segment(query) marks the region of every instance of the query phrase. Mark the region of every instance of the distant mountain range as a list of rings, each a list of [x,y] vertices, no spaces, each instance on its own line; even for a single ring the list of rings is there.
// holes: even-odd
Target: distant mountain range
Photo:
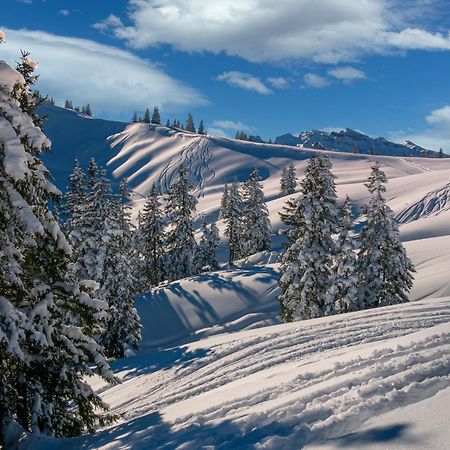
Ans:
[[[289,133],[276,138],[275,143],[283,145],[297,146],[317,149],[368,154],[399,156],[410,156],[437,157],[439,153],[422,147],[407,140],[402,144],[391,142],[382,137],[374,138],[357,131],[348,128],[344,130],[327,132],[325,131],[316,130],[301,132],[298,137]]]

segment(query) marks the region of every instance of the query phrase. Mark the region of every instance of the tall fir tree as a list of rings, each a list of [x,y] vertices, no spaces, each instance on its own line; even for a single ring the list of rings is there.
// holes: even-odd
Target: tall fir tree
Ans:
[[[264,201],[264,195],[262,186],[259,182],[260,178],[258,170],[254,169],[250,175],[249,179],[244,183],[243,188],[242,230],[242,237],[243,255],[246,256],[262,251],[270,249],[271,239],[270,235],[271,228],[268,209]]]
[[[326,302],[337,313],[344,313],[361,309],[358,289],[359,281],[356,269],[357,265],[356,244],[355,239],[352,235],[353,224],[352,215],[352,203],[348,196],[347,196],[340,213],[338,228],[339,232],[336,244],[336,252],[333,258],[332,284],[327,294],[328,297]]]
[[[197,133],[203,135],[207,134],[207,132],[205,128],[203,120],[201,120],[199,124],[197,132],[199,132]]]
[[[108,219],[109,225],[107,240],[107,245],[101,282],[100,297],[108,303],[109,313],[105,330],[101,337],[101,342],[108,357],[123,358],[127,349],[137,349],[141,336],[141,326],[139,316],[134,306],[134,298],[136,294],[136,282],[132,273],[132,260],[133,254],[130,217],[128,201],[129,197],[126,178],[120,182],[119,194],[114,197],[111,210],[111,215]]]
[[[151,121],[149,109],[147,108],[145,111],[144,116],[142,121],[145,123],[150,123]]]
[[[219,230],[214,222],[208,227],[206,220],[206,218],[204,218],[201,229],[201,237],[197,254],[197,267],[199,271],[209,270],[210,271],[216,271],[219,267],[216,255],[216,250],[219,243]]]
[[[401,303],[409,301],[407,295],[412,286],[414,267],[407,254],[399,238],[399,230],[392,211],[386,204],[384,196],[386,189],[385,185],[387,179],[378,162],[372,168],[371,174],[366,185],[371,195],[370,203],[362,209],[368,219],[360,234],[360,250],[358,256],[358,270],[360,282],[364,289],[363,296],[363,305],[368,308]]]
[[[220,208],[219,215],[219,219],[226,219],[228,216],[228,212],[229,188],[227,183],[225,183],[224,186],[224,190],[222,195]]]
[[[330,314],[334,307],[326,302],[326,294],[329,290],[332,277],[332,256],[335,249],[332,235],[337,231],[336,214],[336,197],[334,177],[331,171],[331,165],[328,158],[323,156],[316,156],[309,160],[305,176],[301,183],[301,192],[300,197],[295,203],[291,201],[284,213],[286,223],[294,227],[289,234],[290,242],[282,253],[280,271],[281,271],[280,286],[283,292],[279,297],[283,319],[287,321],[306,319]]]
[[[94,428],[97,424],[108,422],[108,418],[99,416],[98,410],[107,408],[86,382],[86,376],[93,373],[94,366],[109,383],[115,381],[107,362],[93,337],[98,331],[97,321],[103,313],[104,303],[89,297],[85,286],[69,275],[68,263],[71,250],[49,206],[51,201],[59,201],[60,193],[51,182],[49,173],[41,161],[42,152],[49,147],[50,143],[40,128],[33,109],[35,104],[29,82],[5,63],[0,62],[0,162],[0,263],[2,267],[0,274],[0,303],[2,312],[0,322],[0,435],[5,436],[10,425],[16,421],[24,430],[59,436],[71,436]]]
[[[132,118],[132,123],[137,123],[138,121],[138,117],[136,112],[134,112]]]
[[[166,235],[166,245],[167,259],[165,269],[166,278],[171,281],[194,275],[196,271],[194,260],[197,250],[197,245],[194,237],[193,220],[193,215],[196,211],[197,199],[192,193],[193,187],[189,179],[187,169],[182,164],[179,168],[177,177],[170,187],[167,191],[165,196],[166,202],[166,212],[169,222],[169,228]]]
[[[195,133],[196,131],[196,130],[193,117],[191,113],[189,113],[187,119],[186,118],[186,123],[185,130],[191,132]]]
[[[236,177],[234,179],[228,191],[227,209],[223,211],[223,215],[226,226],[224,234],[229,238],[229,264],[233,265],[235,261],[241,257],[242,253],[242,222],[241,218],[242,210],[242,198],[240,190],[240,185]]]
[[[155,106],[152,113],[151,122],[153,124],[160,125],[161,123],[161,119],[158,106]]]
[[[164,252],[164,245],[165,239],[164,228],[165,226],[157,189],[155,184],[153,184],[145,203],[141,218],[141,223],[139,229],[140,238],[142,242],[142,255],[143,265],[142,269],[143,286],[147,290],[161,282],[163,275],[162,256]]]

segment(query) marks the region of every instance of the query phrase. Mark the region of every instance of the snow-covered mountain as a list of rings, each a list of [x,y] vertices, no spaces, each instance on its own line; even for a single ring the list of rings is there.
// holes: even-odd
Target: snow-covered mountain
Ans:
[[[350,194],[356,214],[369,197],[365,184],[372,164],[377,160],[388,177],[386,199],[402,222],[400,228],[405,247],[417,270],[410,298],[414,303],[289,324],[281,324],[278,301],[278,254],[283,239],[278,233],[282,226],[278,213],[287,199],[278,193],[281,168],[292,162],[301,178],[309,158],[321,150],[249,142],[194,134],[161,126],[113,122],[89,118],[61,108],[44,106],[48,118],[46,130],[53,142],[53,151],[44,157],[59,186],[63,188],[75,157],[85,166],[91,155],[107,167],[114,180],[127,176],[134,191],[134,212],[142,206],[142,198],[154,182],[165,191],[182,161],[188,166],[199,198],[198,214],[205,213],[208,220],[216,220],[224,183],[236,176],[243,181],[254,167],[259,168],[272,224],[272,251],[251,256],[238,267],[171,282],[137,299],[137,306],[144,326],[142,348],[135,356],[116,362],[114,366],[124,383],[109,387],[98,381],[96,387],[115,413],[124,414],[116,424],[88,437],[53,441],[41,436],[23,444],[25,448],[50,450],[63,447],[69,450],[79,448],[237,448],[363,448],[364,439],[372,438],[370,449],[386,448],[383,437],[390,436],[390,448],[444,448],[450,438],[448,431],[450,388],[449,344],[450,340],[450,211],[448,204],[448,181],[450,177],[450,159],[374,155],[329,151],[340,201]],[[222,262],[226,260],[226,241],[223,237],[218,254]],[[219,230],[223,236],[223,224],[218,221]],[[433,432],[423,437],[433,424]]]
[[[379,155],[404,156],[422,156],[431,157],[438,156],[438,153],[419,146],[408,140],[402,144],[391,142],[381,137],[373,138],[360,132],[348,128],[344,130],[330,132],[317,130],[307,131],[300,133],[298,137],[291,134],[287,134],[279,136],[275,139],[275,143],[284,145],[301,146],[308,148],[349,152]]]

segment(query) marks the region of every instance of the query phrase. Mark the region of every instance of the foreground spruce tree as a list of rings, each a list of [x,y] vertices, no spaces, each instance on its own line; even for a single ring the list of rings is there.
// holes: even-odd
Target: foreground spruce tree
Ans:
[[[164,230],[164,222],[158,195],[157,189],[155,184],[153,184],[145,203],[141,218],[139,232],[142,248],[142,254],[143,268],[142,275],[144,288],[147,290],[156,285],[162,281],[163,273],[162,256],[164,252],[164,243],[165,239]]]
[[[412,287],[414,267],[409,259],[403,246],[400,241],[398,227],[391,209],[386,205],[384,195],[386,191],[385,184],[388,180],[377,162],[372,168],[372,172],[366,185],[371,195],[369,203],[363,210],[367,217],[367,222],[361,231],[360,238],[361,244],[358,256],[358,270],[360,281],[364,289],[363,296],[363,305],[368,308],[399,303],[408,301],[407,294]]]
[[[171,281],[182,278],[194,275],[196,271],[194,259],[197,252],[197,245],[194,237],[193,216],[196,210],[197,200],[191,192],[193,187],[188,178],[188,174],[185,166],[181,165],[178,171],[177,177],[168,190],[165,195],[166,203],[166,212],[169,222],[169,228],[167,232],[166,243],[166,254],[167,258],[165,268],[165,272],[167,279]]]
[[[295,193],[297,185],[297,181],[294,164],[291,164],[287,167],[283,167],[280,180],[280,192],[282,196],[291,195]]]
[[[235,177],[228,191],[226,203],[222,203],[224,208],[221,214],[226,224],[225,233],[224,233],[229,239],[229,264],[232,265],[236,259],[240,258],[242,254],[242,222],[241,218],[242,208],[242,199],[238,180]]]
[[[248,256],[255,253],[270,249],[271,240],[270,236],[271,228],[268,210],[264,200],[264,195],[261,184],[259,182],[260,179],[258,170],[254,169],[249,178],[244,184],[243,189],[242,231],[243,256]]]
[[[203,221],[201,229],[201,237],[198,249],[197,258],[197,267],[199,271],[213,271],[218,269],[219,265],[216,256],[216,250],[219,243],[219,231],[214,221],[208,228],[205,217]]]
[[[284,221],[293,227],[288,236],[290,240],[282,255],[280,286],[283,291],[279,298],[283,320],[288,321],[318,317],[328,314],[332,311],[333,306],[326,303],[326,294],[330,288],[330,283],[332,279],[332,256],[334,252],[334,244],[332,236],[336,231],[336,198],[334,178],[331,172],[331,165],[327,157],[317,156],[309,160],[305,176],[301,183],[301,192],[300,197],[295,203],[291,201],[284,213]]]
[[[130,218],[128,199],[127,180],[123,179],[120,185],[119,195],[114,198],[111,210],[112,215],[108,219],[109,224],[108,235],[104,237],[107,245],[101,282],[100,297],[108,303],[109,311],[106,328],[101,337],[101,342],[108,357],[124,358],[126,349],[137,349],[141,338],[141,328],[140,319],[134,305],[134,298],[136,294],[136,282],[132,273],[132,262],[133,254]]]
[[[348,195],[342,207],[338,225],[339,233],[336,244],[336,252],[333,259],[332,284],[327,294],[328,296],[326,303],[333,309],[330,312],[342,313],[359,310],[361,307],[358,292],[359,281],[356,268],[357,266],[357,260],[355,240],[351,234],[353,226],[352,215],[352,205]]]
[[[100,348],[93,338],[99,331],[97,322],[104,313],[104,303],[91,298],[86,291],[87,285],[70,276],[68,266],[71,249],[49,207],[49,203],[59,199],[60,193],[49,180],[49,173],[39,158],[50,144],[30,112],[35,108],[34,96],[30,93],[29,82],[3,62],[0,62],[0,201],[0,306],[2,313],[0,317],[0,436],[8,435],[7,428],[15,421],[25,430],[59,436],[73,436],[109,421],[108,416],[99,416],[99,410],[107,408],[87,383],[86,377],[96,369],[109,383],[115,380]]]

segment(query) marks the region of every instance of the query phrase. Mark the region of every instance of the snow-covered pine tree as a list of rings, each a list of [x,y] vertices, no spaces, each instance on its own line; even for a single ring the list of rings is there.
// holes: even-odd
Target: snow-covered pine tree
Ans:
[[[228,191],[228,196],[226,212],[224,219],[226,226],[224,234],[229,238],[229,264],[232,265],[236,259],[240,258],[242,253],[242,222],[241,218],[242,210],[242,200],[239,182],[235,177]]]
[[[334,252],[334,244],[332,236],[337,230],[336,217],[336,198],[334,176],[331,172],[331,164],[326,156],[315,156],[309,160],[304,179],[302,180],[300,198],[295,202],[291,200],[284,212],[284,219],[287,224],[295,228],[288,233],[290,241],[282,253],[280,270],[281,274],[280,283],[282,293],[279,298],[283,320],[288,321],[306,319],[326,315],[332,312],[332,306],[326,303],[326,294],[330,287],[332,264],[332,256]]]
[[[111,215],[108,219],[108,228],[107,245],[101,282],[100,297],[108,303],[109,313],[105,330],[101,337],[101,342],[108,357],[123,358],[127,349],[137,349],[141,338],[141,326],[139,316],[134,306],[134,298],[136,294],[136,284],[132,272],[132,259],[133,255],[130,217],[128,201],[129,197],[127,186],[127,180],[123,179],[120,184],[119,195],[115,196],[111,208]]]
[[[169,228],[166,235],[166,246],[167,258],[165,272],[167,279],[171,281],[182,278],[194,275],[196,271],[195,267],[194,258],[197,251],[197,245],[194,237],[193,220],[193,215],[196,211],[197,199],[191,192],[193,187],[189,179],[186,167],[182,164],[179,168],[177,177],[165,194],[166,204],[166,213],[169,220]]]
[[[224,189],[221,200],[221,204],[219,214],[219,219],[226,219],[228,216],[228,208],[229,190],[227,182],[226,184],[225,182]]]
[[[283,167],[280,179],[280,192],[282,196],[294,194],[296,190],[297,184],[296,172],[295,171],[295,167],[292,163],[287,167]]]
[[[151,121],[149,109],[147,108],[146,110],[142,121],[145,123],[150,123]]]
[[[216,250],[219,243],[219,231],[214,221],[208,228],[206,218],[204,218],[201,229],[201,237],[197,253],[196,264],[199,271],[216,271],[219,267],[216,255]]]
[[[352,211],[352,204],[348,195],[341,209],[338,227],[339,233],[336,244],[336,252],[333,259],[332,284],[327,294],[327,299],[326,303],[337,313],[344,313],[361,309],[358,291],[359,281],[357,271],[357,260],[355,240],[351,234],[353,228]]]
[[[384,196],[386,189],[385,185],[387,179],[378,162],[372,168],[371,174],[366,185],[371,195],[370,203],[362,209],[367,218],[367,222],[360,232],[360,250],[358,256],[358,272],[361,284],[364,288],[363,297],[363,306],[367,308],[401,303],[409,301],[407,295],[413,284],[413,274],[415,270],[399,238],[399,230],[392,211],[386,204]]]
[[[114,382],[114,376],[93,337],[98,331],[97,322],[103,313],[104,303],[89,297],[82,286],[67,273],[70,248],[49,207],[49,202],[59,199],[60,193],[50,181],[50,175],[39,157],[51,144],[27,112],[33,108],[33,97],[26,79],[4,62],[0,62],[0,237],[0,263],[3,269],[0,274],[0,307],[2,312],[0,322],[0,406],[1,436],[7,435],[6,429],[14,420],[25,430],[57,435],[74,435],[86,430],[92,430],[98,422],[104,423],[109,420],[98,415],[98,410],[106,407],[86,382],[86,376],[93,373],[93,365],[107,381]],[[26,106],[23,102],[24,98],[30,100]]]
[[[88,116],[92,117],[93,114],[92,111],[90,104],[88,103],[85,108],[85,114],[89,115]]]
[[[258,252],[270,249],[271,239],[270,234],[271,228],[268,210],[264,200],[264,195],[262,186],[259,182],[260,178],[258,170],[254,169],[250,175],[249,179],[244,183],[243,188],[242,230],[242,238],[243,256],[247,256]]]
[[[161,119],[158,106],[155,106],[153,110],[152,116],[151,119],[151,123],[154,124],[160,125],[161,123]]]
[[[203,120],[201,120],[199,124],[197,132],[199,132],[197,133],[203,135],[207,134],[207,132],[205,128]]]
[[[185,130],[188,131],[195,133],[196,131],[196,130],[193,117],[191,113],[189,113],[187,119],[186,118],[186,123]]]
[[[287,167],[283,167],[281,172],[280,181],[280,194],[283,196],[289,195],[287,193],[287,183],[286,185],[287,177]]]
[[[147,290],[161,282],[163,275],[162,256],[164,252],[164,244],[165,240],[164,229],[165,226],[157,189],[154,183],[147,197],[141,216],[141,223],[139,229],[139,234],[141,242],[142,260],[143,264],[142,283],[143,287]]]
[[[80,165],[78,159],[75,159],[72,172],[69,178],[69,185],[64,197],[64,206],[63,210],[67,219],[64,225],[64,232],[70,237],[75,238],[74,232],[80,225],[83,218],[86,194],[86,175]],[[76,246],[78,242],[74,240],[71,244]]]
[[[73,263],[70,268],[78,279],[88,279],[100,282],[103,275],[103,265],[105,256],[108,233],[108,218],[112,216],[111,208],[112,206],[112,193],[110,181],[106,177],[106,173],[104,169],[98,167],[94,158],[90,159],[88,167],[87,185],[84,202],[79,208],[78,216],[68,219],[72,229],[68,229],[68,237],[73,249]]]

